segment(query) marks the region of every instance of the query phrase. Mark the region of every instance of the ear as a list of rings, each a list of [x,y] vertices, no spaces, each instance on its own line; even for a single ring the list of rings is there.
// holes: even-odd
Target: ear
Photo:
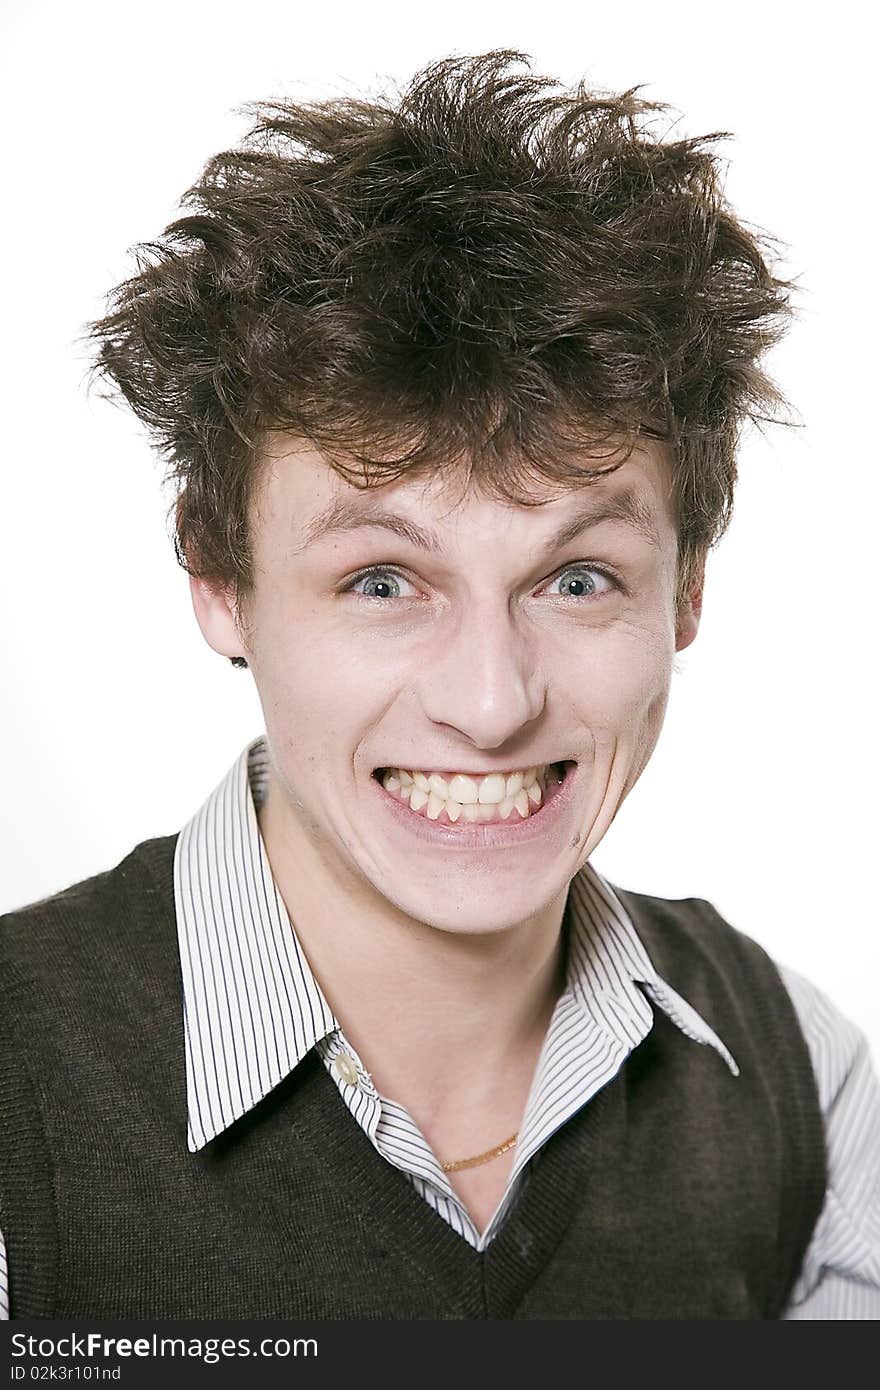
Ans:
[[[235,615],[235,607],[232,589],[190,575],[189,580],[193,606],[199,626],[208,645],[219,654],[228,658],[239,657],[247,658],[249,654],[244,646]]]
[[[676,634],[675,651],[681,651],[688,647],[696,638],[701,617],[705,571],[703,563],[679,606],[676,621]]]

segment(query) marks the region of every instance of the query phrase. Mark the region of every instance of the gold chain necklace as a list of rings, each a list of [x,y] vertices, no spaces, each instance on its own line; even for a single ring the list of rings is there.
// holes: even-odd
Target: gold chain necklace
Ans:
[[[501,1144],[487,1152],[471,1158],[451,1162],[441,1163],[441,1167],[444,1173],[477,1166],[501,1155],[515,1145],[518,1136],[517,1132]]]

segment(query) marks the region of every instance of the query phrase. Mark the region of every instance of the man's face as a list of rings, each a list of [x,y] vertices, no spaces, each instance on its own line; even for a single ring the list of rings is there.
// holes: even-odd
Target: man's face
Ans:
[[[667,467],[660,444],[640,448],[614,473],[571,491],[547,490],[548,504],[531,509],[442,488],[436,479],[406,479],[363,492],[343,480],[312,449],[288,439],[267,465],[252,514],[255,588],[247,607],[247,644],[236,630],[228,598],[192,581],[197,613],[209,643],[226,655],[246,655],[262,702],[273,765],[273,825],[296,864],[334,886],[354,906],[379,901],[411,918],[449,931],[492,931],[523,922],[556,900],[603,836],[655,747],[667,703],[674,654],[697,634],[698,599],[676,612],[676,537]],[[413,774],[440,775],[413,804],[402,800]],[[544,767],[540,797],[518,785],[517,774]],[[361,524],[368,512],[398,517],[400,522]],[[568,539],[550,539],[579,518],[584,528]],[[493,800],[503,787],[507,816]],[[387,787],[376,770],[393,771]],[[553,764],[567,765],[562,784]]]

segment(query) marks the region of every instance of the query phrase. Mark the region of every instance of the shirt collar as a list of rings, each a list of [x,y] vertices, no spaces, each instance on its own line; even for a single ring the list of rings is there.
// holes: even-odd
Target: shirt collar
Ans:
[[[264,735],[249,744],[209,798],[179,834],[174,860],[174,895],[182,973],[187,1089],[189,1151],[198,1151],[252,1108],[279,1084],[318,1042],[340,1026],[311,971],[272,875],[256,815],[264,793],[270,759]],[[646,1035],[652,1018],[650,999],[688,1036],[717,1050],[735,1076],[739,1069],[726,1047],[701,1016],[657,974],[626,910],[608,883],[588,862],[572,879],[569,898],[569,946],[566,991],[601,1028],[632,1047]]]
[[[684,1034],[700,1044],[714,1047],[735,1077],[740,1071],[730,1051],[701,1015],[661,977],[654,967],[629,914],[611,886],[589,862],[572,879],[569,896],[571,927],[567,984],[586,1011],[607,1020],[608,1008],[619,1017],[619,1027],[609,1031],[629,1033],[628,1023],[635,1021],[638,1031],[632,1042],[640,1041],[644,1034],[645,1008],[651,1013],[645,997],[659,1007]]]

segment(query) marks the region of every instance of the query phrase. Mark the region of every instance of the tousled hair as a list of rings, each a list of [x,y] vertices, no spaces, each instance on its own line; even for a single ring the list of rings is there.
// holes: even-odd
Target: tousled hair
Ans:
[[[406,475],[454,471],[500,499],[535,506],[534,484],[584,485],[622,463],[642,436],[667,441],[678,520],[680,597],[731,518],[738,438],[745,420],[766,421],[785,398],[758,364],[788,324],[792,281],[776,278],[767,264],[771,238],[738,221],[722,195],[718,156],[706,147],[729,132],[671,140],[652,133],[649,118],[670,108],[638,97],[639,86],[615,95],[509,70],[531,60],[516,50],[501,49],[475,56],[445,58],[420,71],[396,98],[269,102],[245,108],[256,121],[239,148],[215,155],[181,201],[186,212],[156,240],[136,247],[137,272],[111,292],[106,314],[88,330],[98,346],[96,372],[110,380],[154,435],[175,487],[175,548],[183,567],[246,596],[253,584],[249,519],[263,445],[276,428],[306,437],[346,481],[365,489]]]

